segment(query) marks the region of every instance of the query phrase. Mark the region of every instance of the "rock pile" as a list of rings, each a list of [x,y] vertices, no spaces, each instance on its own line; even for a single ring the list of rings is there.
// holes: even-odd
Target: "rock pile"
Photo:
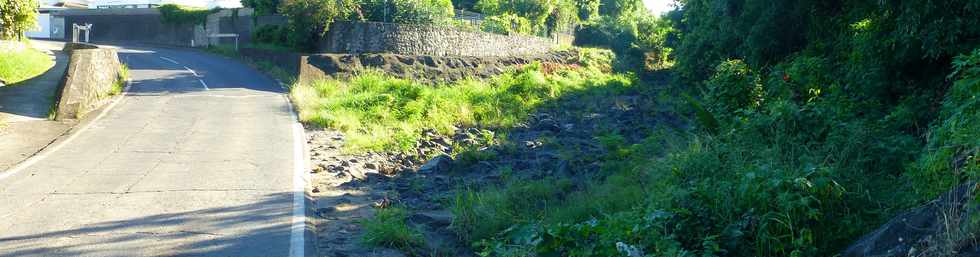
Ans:
[[[980,209],[975,202],[978,185],[974,182],[970,182],[961,185],[936,199],[922,206],[898,215],[876,230],[870,233],[846,249],[843,254],[844,257],[891,257],[924,256],[973,257],[980,256],[980,244],[976,243],[980,232],[976,219],[980,213]]]

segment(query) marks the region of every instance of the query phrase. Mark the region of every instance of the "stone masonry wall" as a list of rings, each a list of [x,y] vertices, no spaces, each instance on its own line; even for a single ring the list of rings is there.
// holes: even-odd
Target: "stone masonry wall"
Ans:
[[[91,45],[75,46],[70,45],[65,48],[70,50],[70,58],[65,76],[62,83],[57,105],[56,120],[77,119],[106,103],[119,76],[120,64],[117,53],[114,49],[96,48]]]
[[[531,36],[511,36],[475,31],[467,31],[456,28],[370,22],[353,22],[337,21],[332,24],[325,38],[321,40],[320,51],[330,53],[386,53],[408,55],[498,57],[515,56],[523,56],[543,54],[551,50],[555,44],[551,39]]]
[[[365,69],[376,69],[398,78],[405,78],[436,83],[443,82],[450,82],[468,78],[485,78],[502,73],[512,66],[526,64],[536,61],[569,64],[578,62],[578,53],[573,51],[550,52],[543,54],[515,57],[480,57],[377,54],[300,54],[259,49],[243,48],[241,52],[243,56],[253,60],[257,60],[269,62],[295,75],[301,82],[327,78],[343,78]]]

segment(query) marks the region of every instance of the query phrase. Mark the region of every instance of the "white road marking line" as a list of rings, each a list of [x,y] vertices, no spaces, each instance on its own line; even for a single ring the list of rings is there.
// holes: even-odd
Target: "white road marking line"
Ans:
[[[293,206],[290,242],[290,257],[305,257],[305,252],[306,211],[305,202],[305,190],[307,182],[308,159],[306,153],[306,142],[304,128],[299,122],[294,109],[290,101],[287,96],[286,101],[291,114],[290,116],[293,124],[294,147],[293,196]]]
[[[185,69],[190,72],[196,77],[201,77],[201,76],[197,74],[194,70],[191,69],[186,66],[184,66]]]
[[[198,80],[203,86],[205,90],[209,90],[209,88],[207,84],[201,79],[198,79]]]
[[[293,124],[294,146],[294,162],[293,191],[293,219],[291,227],[290,246],[289,257],[305,257],[305,238],[306,221],[305,190],[309,180],[307,170],[309,170],[309,159],[307,155],[307,146],[306,142],[305,131],[301,123],[299,122],[298,115],[288,96],[284,96],[290,112],[290,117]],[[275,80],[281,88],[287,89],[286,85],[277,79]]]
[[[200,97],[204,97],[225,98],[233,98],[237,99],[248,98],[271,97],[270,96],[264,95],[228,95],[208,94],[204,95],[196,94],[198,95],[192,94],[183,94],[181,95],[175,95],[172,97],[179,98]]]
[[[120,96],[115,99],[102,111],[92,120],[87,124],[86,124],[76,132],[70,132],[71,134],[64,140],[44,148],[33,156],[18,164],[14,167],[0,174],[0,180],[5,179],[22,171],[27,168],[44,159],[49,155],[57,151],[73,141],[80,135],[87,131],[91,127],[104,117],[112,109],[126,96],[132,84],[132,80],[127,78],[127,84]]]
[[[164,60],[168,61],[172,63],[177,64],[179,65],[180,64],[176,61],[172,59],[165,57],[161,57],[163,56],[159,57],[160,58]]]

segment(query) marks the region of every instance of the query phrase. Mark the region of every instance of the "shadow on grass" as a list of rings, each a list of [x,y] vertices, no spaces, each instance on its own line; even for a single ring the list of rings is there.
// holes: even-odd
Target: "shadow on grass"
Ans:
[[[34,77],[15,83],[0,87],[0,113],[39,119],[44,119],[48,117],[49,110],[56,104],[55,101],[60,89],[60,83],[64,75],[67,66],[68,58],[61,50],[53,50],[55,58],[55,64],[42,73]]]

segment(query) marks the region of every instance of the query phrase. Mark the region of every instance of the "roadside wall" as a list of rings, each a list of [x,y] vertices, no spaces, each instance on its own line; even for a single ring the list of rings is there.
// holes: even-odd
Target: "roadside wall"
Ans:
[[[184,46],[190,46],[195,34],[195,24],[166,24],[161,21],[159,12],[156,8],[128,9],[71,9],[59,11],[52,15],[64,18],[63,29],[64,33],[61,39],[67,41],[71,41],[73,24],[83,24],[88,23],[93,24],[90,36],[92,42],[130,42]]]
[[[69,61],[65,76],[62,81],[59,94],[55,119],[60,120],[81,118],[89,112],[98,108],[107,102],[113,92],[119,76],[120,63],[118,59],[117,53],[114,49],[100,48],[93,45],[68,43],[65,50],[69,52]]]
[[[251,41],[252,33],[255,28],[253,20],[253,9],[247,8],[241,8],[237,9],[224,9],[215,13],[208,15],[205,27],[208,35],[219,34],[239,34],[239,44],[243,45]],[[235,44],[234,38],[208,38],[210,44]]]
[[[450,82],[468,78],[485,78],[502,73],[512,66],[526,64],[536,61],[568,64],[577,62],[578,53],[570,51],[551,52],[544,54],[516,57],[476,57],[409,55],[389,54],[300,54],[257,49],[244,48],[241,52],[242,56],[254,60],[270,62],[283,69],[295,75],[302,82],[328,78],[342,78],[350,76],[361,70],[368,69],[375,69],[383,71],[395,77],[414,79],[436,83],[443,82]]]
[[[507,56],[522,56],[543,54],[551,50],[554,46],[553,39],[529,36],[511,36],[475,31],[467,31],[451,27],[442,27],[387,23],[367,22],[353,22],[337,21],[332,24],[326,36],[321,42],[319,47],[322,52],[333,53],[387,53],[408,55],[502,57]]]

